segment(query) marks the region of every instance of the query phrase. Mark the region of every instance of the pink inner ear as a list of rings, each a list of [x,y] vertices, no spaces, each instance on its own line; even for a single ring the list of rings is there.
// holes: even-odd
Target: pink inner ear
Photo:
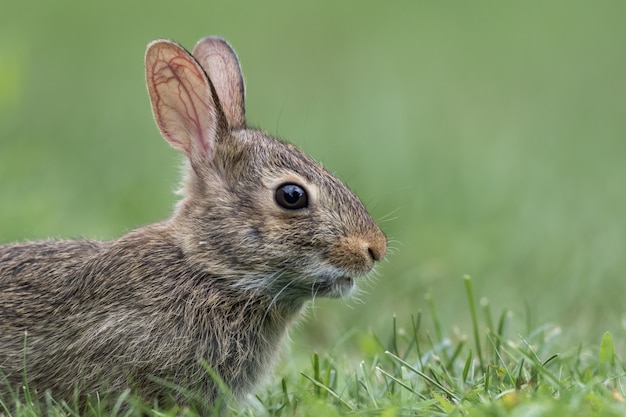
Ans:
[[[220,102],[222,111],[223,111],[230,127],[234,129],[240,129],[245,128],[245,98],[244,83],[239,62],[235,53],[228,43],[223,39],[216,37],[207,37],[200,40],[193,49],[193,55],[205,71],[214,87]]]
[[[192,55],[179,45],[169,41],[158,41],[149,45],[146,55],[146,78],[154,116],[161,133],[171,146],[185,153],[192,162],[211,157],[214,143],[218,133],[218,113],[207,77]]]

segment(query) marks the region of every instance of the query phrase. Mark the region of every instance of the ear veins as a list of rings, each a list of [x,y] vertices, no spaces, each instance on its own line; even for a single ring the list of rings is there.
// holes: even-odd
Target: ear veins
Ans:
[[[202,138],[205,136],[199,121],[202,116],[199,112],[196,104],[205,104],[200,101],[195,101],[191,99],[191,95],[195,94],[198,99],[200,99],[197,93],[194,93],[190,86],[188,81],[184,78],[179,77],[177,73],[172,69],[174,75],[179,83],[178,89],[179,91],[179,97],[181,102],[185,106],[186,116],[192,125],[195,127],[196,133],[195,137]],[[209,152],[209,148],[207,142],[203,140],[198,141],[201,146],[203,156],[207,156]],[[176,59],[172,59],[170,65],[175,65]],[[205,106],[205,111],[210,112],[211,110]],[[195,74],[200,78],[201,78],[201,74]],[[189,114],[192,110],[193,115]]]
[[[167,88],[169,83],[173,82],[172,91],[175,87],[178,91],[179,104],[183,105],[185,112],[182,116],[188,121],[187,125],[194,127],[195,132],[185,132],[192,137],[204,138],[204,133],[200,124],[201,113],[199,114],[198,106],[204,105],[206,112],[210,114],[211,110],[202,101],[198,93],[192,90],[188,77],[180,77],[186,70],[190,72],[189,76],[197,78],[200,84],[207,81],[202,80],[203,74],[191,72],[192,67],[183,65],[189,62],[184,59],[179,57],[173,57],[168,61],[164,57],[159,61],[155,61],[155,67],[159,62],[163,65],[158,72],[154,72],[155,76],[154,81],[157,93],[159,90],[159,81],[156,76],[161,74],[161,82],[167,85],[163,88]],[[204,140],[198,140],[203,157],[209,155],[209,148],[208,143]],[[157,105],[160,110],[169,106],[161,100],[160,94]],[[191,156],[191,149],[185,149],[187,155]],[[192,93],[197,97],[197,103],[192,98]],[[167,77],[167,69],[171,75]]]
[[[213,140],[217,136],[218,118],[209,81],[203,70],[189,53],[177,45],[166,43],[160,43],[149,47],[146,58],[148,86],[153,106],[153,112],[160,130],[163,135],[174,148],[183,152],[191,159],[212,157]],[[157,54],[151,53],[154,49]]]

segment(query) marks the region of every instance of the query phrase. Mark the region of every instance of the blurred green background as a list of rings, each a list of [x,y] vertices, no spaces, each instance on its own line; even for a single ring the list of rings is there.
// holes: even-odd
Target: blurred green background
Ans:
[[[248,122],[293,142],[334,171],[360,195],[389,236],[393,250],[374,283],[365,286],[359,301],[317,300],[308,320],[293,333],[296,348],[312,345],[320,350],[330,348],[345,332],[387,329],[393,313],[406,322],[417,310],[429,310],[423,294],[431,290],[446,327],[458,324],[463,334],[470,331],[462,274],[472,275],[477,296],[489,298],[494,313],[505,307],[531,323],[557,322],[583,340],[599,340],[600,333],[610,329],[619,341],[626,333],[626,3],[617,1],[445,2],[284,1],[252,2],[2,1],[0,16],[0,242],[53,237],[113,238],[130,229],[170,215],[182,157],[162,140],[153,122],[143,77],[143,54],[147,42],[162,37],[175,39],[190,48],[203,36],[217,33],[230,41],[240,56],[247,83]]]

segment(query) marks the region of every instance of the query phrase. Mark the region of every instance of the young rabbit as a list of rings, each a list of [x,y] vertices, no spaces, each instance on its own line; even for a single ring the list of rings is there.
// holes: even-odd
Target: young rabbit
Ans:
[[[192,54],[173,41],[158,40],[148,45],[145,60],[147,85],[154,117],[164,139],[187,157],[187,168],[181,191],[182,197],[170,219],[134,230],[114,241],[56,240],[5,245],[0,250],[0,396],[21,392],[25,377],[31,392],[41,396],[47,389],[57,399],[71,399],[75,395],[114,395],[128,389],[146,400],[189,401],[187,393],[194,393],[210,404],[222,396],[220,379],[237,400],[243,398],[268,371],[284,336],[308,300],[316,296],[339,298],[351,293],[355,277],[368,273],[386,255],[386,238],[356,196],[344,184],[295,147],[246,126],[244,103],[244,84],[237,57],[228,44],[218,37],[200,39]]]

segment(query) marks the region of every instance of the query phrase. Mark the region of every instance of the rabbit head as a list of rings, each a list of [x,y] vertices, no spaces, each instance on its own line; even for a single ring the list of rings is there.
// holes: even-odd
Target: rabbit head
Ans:
[[[354,278],[369,272],[385,256],[387,240],[358,198],[338,179],[294,146],[246,126],[244,100],[244,84],[237,56],[228,44],[220,38],[210,37],[199,41],[191,53],[173,41],[159,40],[149,44],[146,54],[146,78],[154,116],[161,133],[170,145],[187,156],[188,166],[182,189],[183,198],[170,220],[187,258],[216,279],[227,280],[234,286],[267,295],[277,302],[298,303],[315,296],[339,297],[349,294],[354,285]]]

